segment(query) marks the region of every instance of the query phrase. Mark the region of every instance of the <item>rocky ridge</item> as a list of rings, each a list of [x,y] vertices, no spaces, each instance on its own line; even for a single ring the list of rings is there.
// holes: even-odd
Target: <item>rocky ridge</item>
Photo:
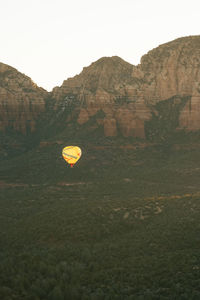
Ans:
[[[133,70],[133,66],[116,56],[112,57],[104,57],[93,63],[88,67],[83,69],[82,73],[63,82],[63,86],[54,88],[52,92],[53,98],[55,98],[57,102],[62,101],[68,95],[74,95],[78,102],[79,103],[80,111],[77,121],[80,125],[84,124],[99,111],[103,111],[104,115],[101,119],[97,118],[97,124],[103,126],[105,136],[116,136],[119,132],[124,136],[134,136],[145,137],[144,128],[144,122],[150,118],[151,114],[144,101],[138,88],[139,86],[139,79],[132,76]]]
[[[26,135],[27,131],[34,132],[35,130],[37,120],[41,112],[45,111],[45,99],[49,93],[43,89],[38,87],[30,78],[23,74],[19,72],[15,69],[5,64],[0,63],[0,131],[6,133],[7,129],[20,132]]]
[[[145,122],[152,118],[152,113],[159,113],[155,108],[156,103],[167,100],[176,96],[180,99],[187,97],[188,101],[179,113],[179,120],[177,129],[185,129],[188,131],[200,130],[200,119],[199,115],[200,107],[200,36],[192,36],[178,39],[160,46],[150,51],[141,58],[141,62],[138,66],[134,66],[124,61],[118,57],[105,57],[100,59],[83,70],[79,75],[64,81],[61,87],[54,88],[52,94],[57,101],[62,101],[67,94],[74,95],[79,100],[80,108],[80,112],[77,121],[80,125],[85,123],[101,109],[105,115],[103,119],[96,121],[104,127],[104,132],[106,136],[114,136],[120,133],[125,136],[145,137]]]
[[[1,63],[0,68],[0,132],[6,132],[7,127],[25,134],[29,131],[33,133],[41,113],[49,108],[45,108],[46,98],[50,99],[54,112],[68,110],[68,103],[70,98],[74,102],[77,113],[66,119],[66,127],[72,120],[80,126],[89,124],[90,119],[96,116],[95,123],[95,128],[102,127],[106,136],[114,136],[121,135],[126,137],[130,136],[142,138],[146,138],[146,126],[154,116],[158,120],[163,119],[156,104],[160,103],[171,102],[170,109],[177,108],[175,130],[195,131],[200,129],[200,36],[190,36],[175,40],[157,47],[142,57],[139,65],[135,66],[116,56],[110,57],[104,57],[93,63],[89,67],[85,67],[81,73],[64,81],[60,87],[56,87],[49,93],[35,85],[30,78],[20,73],[15,69]]]

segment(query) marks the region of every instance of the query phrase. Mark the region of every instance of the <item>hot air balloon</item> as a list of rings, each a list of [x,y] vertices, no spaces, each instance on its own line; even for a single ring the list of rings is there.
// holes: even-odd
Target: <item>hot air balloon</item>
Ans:
[[[71,167],[73,167],[76,162],[80,159],[82,152],[80,148],[76,146],[68,146],[64,148],[63,147],[62,154],[62,155],[65,160],[68,164],[70,164]]]

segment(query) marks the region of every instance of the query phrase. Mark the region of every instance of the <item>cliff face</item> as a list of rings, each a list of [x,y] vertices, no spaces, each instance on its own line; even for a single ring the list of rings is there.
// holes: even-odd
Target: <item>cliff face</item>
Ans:
[[[6,129],[10,129],[21,133],[26,134],[28,129],[30,132],[34,132],[37,119],[38,119],[39,114],[45,110],[45,98],[48,93],[43,89],[38,87],[34,84],[30,78],[19,72],[15,69],[7,65],[0,63],[0,132],[6,132]]]
[[[80,111],[77,122],[81,125],[89,121],[91,117],[95,115],[100,110],[104,112],[104,117],[101,119],[97,119],[97,123],[103,127],[105,136],[115,136],[120,133],[124,136],[137,136],[144,137],[144,121],[149,119],[151,116],[149,109],[145,103],[141,93],[138,89],[139,88],[140,80],[132,76],[133,70],[133,66],[118,57],[104,57],[83,70],[81,74],[67,80],[63,82],[63,84],[60,88],[56,87],[52,93],[57,102],[62,101],[68,95],[74,95],[79,103]]]
[[[194,131],[200,129],[200,53],[200,36],[190,36],[192,37],[181,38],[166,44],[162,45],[151,51],[141,59],[141,64],[134,69],[133,76],[139,78],[145,82],[139,87],[143,89],[143,96],[146,102],[153,104],[176,96],[185,97],[189,96],[190,98],[180,112],[179,119],[178,129],[184,129],[187,131]]]
[[[153,103],[170,98],[176,95],[186,96],[187,95],[192,95],[195,84],[200,80],[200,72],[199,68],[200,64],[200,36],[195,36],[191,37],[181,38],[171,42],[162,45],[152,50],[141,58],[141,64],[134,69],[133,76],[144,81],[142,85],[144,97],[147,101]]]
[[[150,51],[141,58],[141,62],[138,66],[134,66],[117,57],[104,57],[93,63],[88,67],[84,68],[80,74],[64,81],[61,87],[56,87],[49,93],[35,85],[30,78],[20,73],[15,69],[1,63],[0,68],[0,132],[6,132],[6,129],[11,129],[27,135],[27,131],[34,132],[36,124],[40,116],[41,112],[45,112],[45,100],[48,96],[51,103],[43,123],[55,125],[60,122],[59,128],[66,126],[72,121],[80,126],[90,126],[90,120],[95,120],[92,126],[95,128],[102,127],[105,136],[115,136],[119,135],[146,138],[149,131],[153,137],[159,129],[152,127],[154,123],[162,127],[167,124],[166,120],[173,114],[173,129],[178,130],[195,131],[200,129],[200,36],[193,36],[178,39],[160,46]],[[170,107],[170,115],[166,111]],[[177,113],[172,113],[175,108]],[[162,102],[165,109],[162,109]]]
[[[63,86],[54,88],[52,95],[56,99],[57,103],[64,100],[67,95],[74,95],[79,103],[80,110],[77,122],[80,124],[85,124],[100,110],[104,111],[104,116],[101,120],[97,119],[97,123],[103,125],[105,136],[114,136],[120,133],[124,136],[145,137],[145,122],[151,119],[153,113],[160,114],[156,109],[156,104],[161,101],[164,101],[177,96],[181,99],[187,97],[188,100],[180,110],[178,116],[178,124],[177,129],[196,130],[200,129],[200,118],[199,114],[200,108],[200,36],[193,36],[178,39],[162,45],[152,50],[141,58],[141,62],[138,66],[134,66],[124,61],[118,57],[104,57],[83,70],[80,74],[63,82]]]

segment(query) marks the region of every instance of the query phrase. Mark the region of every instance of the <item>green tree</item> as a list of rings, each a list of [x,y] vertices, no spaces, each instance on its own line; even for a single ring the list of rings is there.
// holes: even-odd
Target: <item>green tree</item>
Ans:
[[[64,300],[64,296],[62,291],[60,287],[58,286],[56,286],[50,293],[48,297],[49,300]]]

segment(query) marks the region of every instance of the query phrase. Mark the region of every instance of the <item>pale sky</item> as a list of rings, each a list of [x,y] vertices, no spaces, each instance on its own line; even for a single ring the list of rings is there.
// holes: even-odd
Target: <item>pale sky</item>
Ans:
[[[38,85],[51,92],[53,87],[61,85],[63,81],[80,73],[82,69],[104,56],[118,56],[130,63],[135,65],[139,64],[142,56],[159,45],[181,37],[200,34],[200,0],[194,0],[70,0],[0,0],[0,37],[1,41],[0,52],[0,62],[10,65],[31,78]]]

